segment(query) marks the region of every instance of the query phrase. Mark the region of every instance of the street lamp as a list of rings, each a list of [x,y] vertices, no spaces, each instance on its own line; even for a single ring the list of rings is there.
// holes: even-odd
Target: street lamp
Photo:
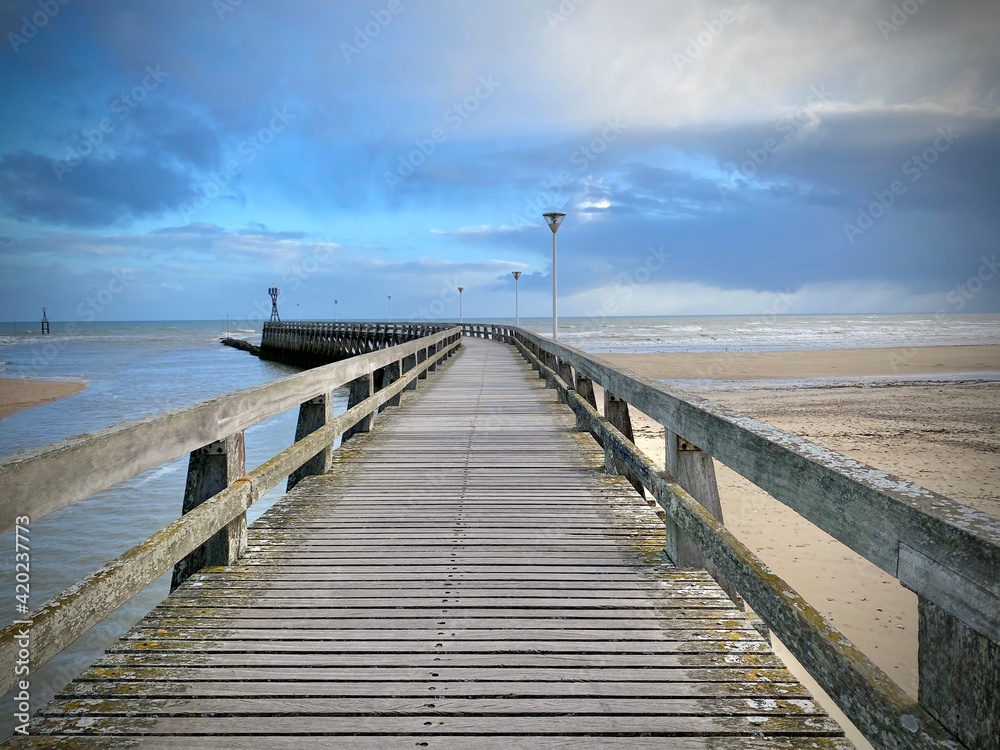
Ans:
[[[339,323],[339,311],[338,304],[339,300],[335,298],[334,302],[335,306],[335,323]]]
[[[550,212],[542,214],[552,232],[552,239],[553,243],[552,250],[552,308],[553,341],[558,340],[557,288],[557,253],[556,234],[566,214],[561,212]]]
[[[464,320],[462,302],[462,294],[464,290],[464,287],[457,287],[460,297],[460,325],[464,324]]]
[[[392,295],[387,295],[388,303],[388,323],[392,323],[392,312],[391,303]]]
[[[513,271],[512,275],[515,280],[515,308],[516,326],[519,327],[519,311],[518,288],[518,282],[520,277],[522,273],[521,271]]]

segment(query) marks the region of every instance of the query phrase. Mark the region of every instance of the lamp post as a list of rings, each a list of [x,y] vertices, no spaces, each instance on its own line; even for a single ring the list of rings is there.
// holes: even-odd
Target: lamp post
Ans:
[[[552,311],[553,341],[558,340],[557,286],[557,253],[556,234],[566,214],[562,212],[550,212],[542,214],[552,232]]]
[[[392,312],[391,303],[392,295],[387,295],[388,303],[388,323],[392,323]]]
[[[522,273],[521,271],[513,271],[512,275],[515,281],[515,317],[516,321],[515,325],[519,328],[519,310],[518,287],[518,282],[520,277]]]
[[[339,313],[338,304],[339,300],[335,298],[334,302],[335,306],[335,323],[339,323]]]
[[[460,297],[460,325],[464,325],[464,319],[462,301],[462,294],[464,290],[464,287],[457,287]]]

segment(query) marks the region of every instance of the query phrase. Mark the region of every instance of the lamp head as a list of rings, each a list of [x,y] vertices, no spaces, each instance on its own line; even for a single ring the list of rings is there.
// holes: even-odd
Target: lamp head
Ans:
[[[522,274],[522,272],[520,271],[513,271],[512,274],[515,280],[518,280]]]
[[[543,214],[543,217],[546,221],[553,234],[557,232],[566,214],[562,212],[549,212]]]
[[[464,287],[457,287],[458,290],[460,294],[464,291]]]

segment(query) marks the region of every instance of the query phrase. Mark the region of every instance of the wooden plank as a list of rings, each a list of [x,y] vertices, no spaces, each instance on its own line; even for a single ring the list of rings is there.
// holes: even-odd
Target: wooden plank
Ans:
[[[655,735],[758,735],[762,733],[835,736],[841,731],[829,718],[817,716],[641,716],[519,716],[512,723],[512,717],[477,717],[443,716],[426,713],[412,716],[325,716],[321,717],[285,716],[132,717],[66,716],[42,718],[37,724],[38,733],[67,735],[146,734],[164,735],[177,734],[281,735],[322,733],[326,735],[352,735],[360,733],[426,735],[447,734],[509,734],[514,723],[521,735],[563,735],[568,734]]]
[[[40,711],[39,716],[77,715],[110,717],[117,716],[284,716],[290,714],[300,717],[320,716],[331,717],[361,714],[395,716],[519,716],[585,715],[607,717],[625,715],[662,716],[758,716],[779,717],[824,716],[822,709],[811,699],[759,698],[663,698],[602,696],[598,698],[578,697],[515,697],[507,695],[495,698],[464,698],[435,695],[431,700],[426,695],[419,697],[360,697],[340,696],[333,698],[289,696],[175,698],[121,697],[77,697],[57,699]]]
[[[190,681],[172,681],[160,678],[160,673],[149,681],[104,679],[94,682],[76,682],[60,694],[60,698],[173,697],[197,697],[208,698],[257,696],[264,697],[428,697],[428,687],[435,687],[434,696],[438,698],[454,697],[503,698],[510,696],[537,696],[549,698],[572,697],[606,698],[643,696],[647,698],[700,698],[805,699],[809,694],[800,684],[793,682],[739,682],[567,681],[489,681],[470,671],[469,679],[450,682],[427,678],[411,681],[366,679],[362,681],[301,681],[281,682],[267,679],[267,675],[258,675],[255,681],[212,680]]]
[[[349,739],[350,750],[411,750],[415,747],[433,747],[451,750],[854,750],[854,746],[843,738],[811,736],[803,737],[758,737],[753,735],[729,737],[693,737],[671,736],[644,737],[626,736],[554,736],[550,737],[505,735],[465,737],[454,735],[444,736],[430,735],[417,739],[407,735],[393,737],[384,735],[366,736],[352,734]],[[144,750],[148,748],[165,748],[169,750],[204,750],[205,737],[149,736],[129,735],[126,739],[108,736],[90,737],[77,735],[72,738],[72,747],[84,750]],[[267,735],[267,747],[276,750],[327,750],[331,745],[330,737]],[[12,739],[12,748],[49,748],[53,750],[65,750],[67,743],[63,738]],[[214,735],[211,739],[211,746],[220,750],[246,750],[246,738]]]

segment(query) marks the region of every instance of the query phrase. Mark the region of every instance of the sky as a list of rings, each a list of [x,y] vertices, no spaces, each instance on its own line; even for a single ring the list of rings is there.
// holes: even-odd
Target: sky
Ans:
[[[541,215],[552,210],[568,214],[558,233],[559,314],[569,316],[1000,311],[1000,44],[1000,4],[993,0],[419,0],[171,0],[4,0],[0,2],[2,117],[0,121],[0,320],[35,320],[43,304],[54,321],[224,319],[254,327],[269,314],[268,286],[277,284],[284,319],[385,319],[403,320],[458,319],[460,297],[465,318],[506,318],[514,315],[516,270],[522,316],[546,316],[551,312],[552,236]]]

